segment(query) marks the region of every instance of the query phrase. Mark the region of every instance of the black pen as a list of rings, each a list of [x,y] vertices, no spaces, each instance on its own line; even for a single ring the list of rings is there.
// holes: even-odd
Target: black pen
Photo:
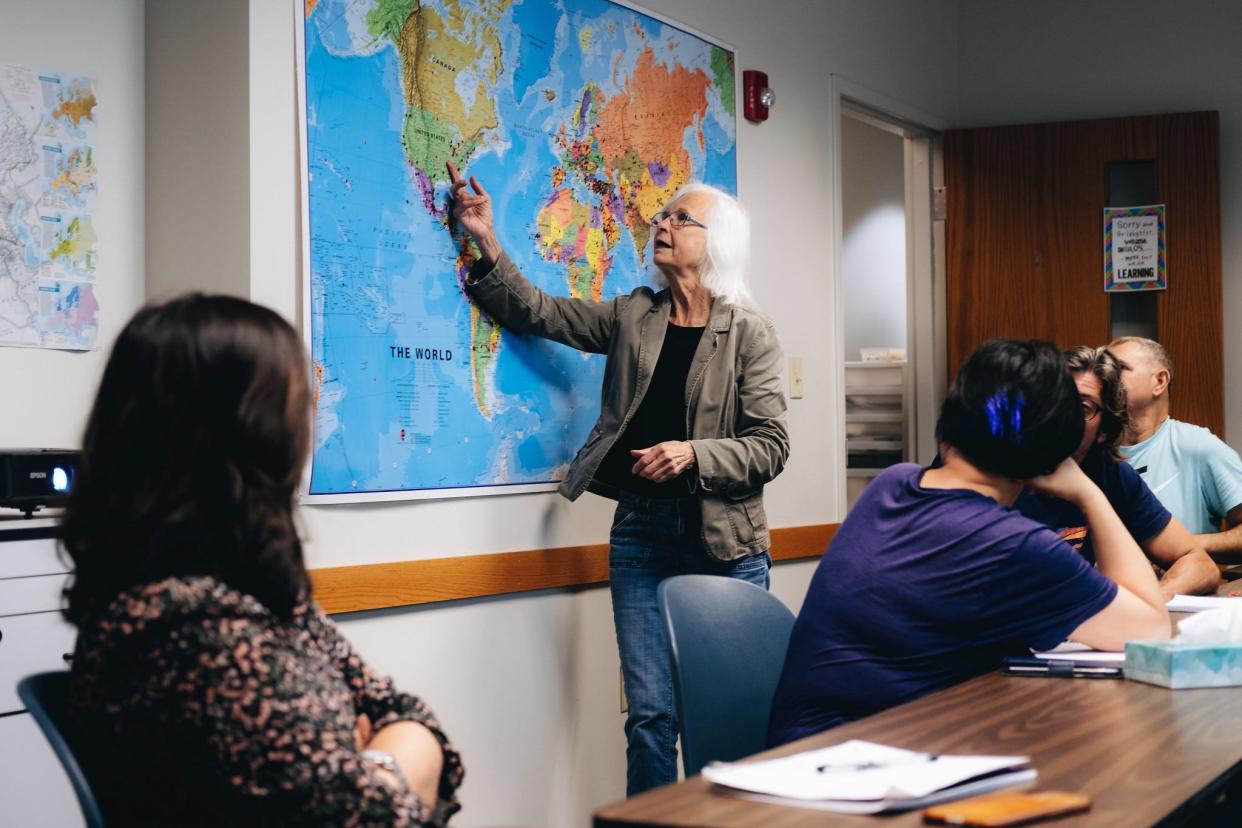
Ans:
[[[820,773],[833,772],[852,772],[881,769],[934,762],[940,758],[940,754],[925,754],[913,759],[905,759],[898,761],[869,761],[854,763],[830,763],[818,766],[816,770]]]

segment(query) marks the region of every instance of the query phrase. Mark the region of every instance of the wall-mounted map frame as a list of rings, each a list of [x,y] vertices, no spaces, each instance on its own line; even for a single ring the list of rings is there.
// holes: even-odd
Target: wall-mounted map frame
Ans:
[[[467,300],[460,284],[472,261],[472,250],[448,230],[446,159],[483,181],[494,198],[501,243],[532,280],[550,292],[603,302],[648,280],[649,219],[682,183],[697,178],[736,193],[737,57],[732,47],[646,10],[609,0],[525,0],[521,3],[455,0],[295,0],[301,164],[303,333],[312,358],[315,432],[305,500],[314,503],[392,500],[542,491],[554,488],[596,418],[604,359],[540,340],[510,336]]]

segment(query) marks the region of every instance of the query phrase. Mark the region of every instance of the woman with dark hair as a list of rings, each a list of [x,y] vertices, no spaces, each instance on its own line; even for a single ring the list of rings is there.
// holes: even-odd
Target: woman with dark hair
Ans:
[[[938,469],[903,463],[886,470],[867,487],[835,536],[813,578],[792,635],[769,726],[769,744],[778,745],[880,711],[997,668],[1003,654],[1050,648],[1069,638],[1099,649],[1120,650],[1129,639],[1168,637],[1171,625],[1153,571],[1101,492],[1070,458],[1083,434],[1082,403],[1060,352],[1049,343],[993,340],[982,345],[963,365],[944,402],[937,429],[943,463]],[[1026,484],[1071,502],[1084,512],[1095,539],[1098,567],[1094,569],[1055,533],[1009,508]]]
[[[459,758],[425,704],[372,673],[313,601],[294,517],[294,503],[309,445],[310,392],[304,352],[295,332],[276,313],[238,298],[193,295],[140,310],[120,333],[110,357],[85,431],[82,461],[63,523],[64,547],[75,564],[66,613],[80,631],[71,670],[70,702],[108,825],[402,825],[443,823],[458,807],[454,795],[463,775]]]
[[[1083,438],[1072,456],[1088,477],[1100,488],[1128,531],[1149,559],[1164,570],[1159,586],[1167,599],[1177,594],[1205,594],[1215,592],[1219,581],[1219,570],[1186,527],[1167,510],[1134,468],[1124,461],[1118,449],[1128,425],[1127,393],[1123,383],[1121,362],[1105,347],[1074,346],[1065,350],[1066,361],[1080,396],[1084,423]],[[1093,564],[1095,553],[1086,517],[1073,503],[1026,489],[1014,504],[1015,510],[1052,529]]]
[[[618,501],[610,533],[609,582],[617,641],[627,702],[627,796],[677,781],[677,727],[669,643],[657,604],[658,584],[671,576],[693,573],[735,578],[768,589],[771,557],[763,490],[782,470],[789,453],[781,351],[773,324],[755,310],[748,285],[749,219],[736,198],[698,181],[683,185],[650,219],[649,235],[654,287],[644,285],[627,294],[602,302],[548,294],[528,281],[502,248],[493,220],[491,198],[473,176],[469,186],[449,161],[454,218],[471,235],[481,254],[464,285],[481,308],[512,332],[540,336],[587,352],[606,354],[600,416],[568,469],[558,492],[572,501],[587,491]],[[601,231],[582,225],[578,231],[582,242]],[[608,223],[615,217],[597,213],[592,221]]]

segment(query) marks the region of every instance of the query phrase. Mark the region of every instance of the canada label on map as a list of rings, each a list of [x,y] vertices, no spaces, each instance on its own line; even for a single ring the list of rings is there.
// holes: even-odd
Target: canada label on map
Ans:
[[[94,79],[14,65],[0,65],[0,345],[82,350],[94,349],[99,326],[99,308],[95,291],[99,253],[94,218],[97,197],[95,143],[97,105]]]
[[[682,185],[697,179],[736,193],[736,99],[732,48],[626,5],[600,0],[299,0],[299,82],[304,148],[303,223],[306,333],[313,365],[315,434],[308,496],[319,501],[464,495],[542,489],[558,482],[598,416],[604,359],[536,338],[511,335],[471,302],[462,285],[474,257],[472,246],[449,229],[447,160],[481,181],[493,199],[497,228],[506,251],[533,282],[552,294],[600,303],[628,293],[651,279],[651,218]]]

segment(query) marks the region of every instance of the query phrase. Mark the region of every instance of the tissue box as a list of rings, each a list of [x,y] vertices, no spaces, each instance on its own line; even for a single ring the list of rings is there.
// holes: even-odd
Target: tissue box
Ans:
[[[1242,685],[1242,643],[1181,643],[1173,641],[1135,641],[1125,643],[1125,678],[1176,689]]]

